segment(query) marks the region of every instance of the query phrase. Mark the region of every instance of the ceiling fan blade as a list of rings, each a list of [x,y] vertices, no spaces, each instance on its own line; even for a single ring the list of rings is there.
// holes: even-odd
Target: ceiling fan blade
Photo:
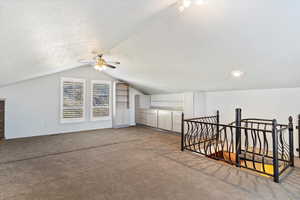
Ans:
[[[116,66],[111,65],[109,64],[104,65],[110,68],[115,69],[116,69]]]
[[[95,60],[94,60],[81,59],[80,58],[79,63],[86,64],[95,64],[96,63]]]
[[[120,65],[122,63],[118,62],[112,62],[108,61],[107,63],[111,64]]]

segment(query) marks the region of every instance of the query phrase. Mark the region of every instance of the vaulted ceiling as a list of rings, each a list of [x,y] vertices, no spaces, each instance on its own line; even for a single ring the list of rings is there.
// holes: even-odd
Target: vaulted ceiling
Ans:
[[[300,28],[299,24],[300,16],[300,2],[293,0],[207,0],[208,4],[200,6],[192,6],[180,14],[176,0],[109,0],[56,0],[48,1],[26,0],[0,1],[0,85],[6,84],[79,66],[77,59],[88,57],[92,50],[110,51],[111,57],[122,62],[117,70],[107,70],[110,75],[129,82],[147,93],[155,93],[176,92],[198,90],[225,90],[263,88],[300,87],[300,60],[299,56],[300,48]],[[230,73],[236,69],[244,72],[244,76],[240,78],[233,78]]]
[[[88,58],[92,57],[91,52],[94,50],[107,52],[113,47],[130,36],[134,32],[139,29],[144,22],[148,20],[157,13],[164,9],[174,2],[174,0],[76,0],[10,0],[8,1],[0,1],[0,23],[1,27],[0,36],[0,85],[3,85],[61,71],[79,66],[78,60],[82,58]]]

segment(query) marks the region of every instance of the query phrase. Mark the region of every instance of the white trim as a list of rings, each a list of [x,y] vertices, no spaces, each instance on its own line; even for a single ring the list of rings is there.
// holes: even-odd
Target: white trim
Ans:
[[[73,78],[61,77],[60,92],[60,123],[73,123],[84,122],[86,119],[85,115],[86,113],[86,108],[85,110],[86,104],[85,106],[86,92],[86,80],[84,79]],[[66,81],[73,82],[78,82],[83,83],[83,104],[82,109],[83,107],[83,118],[71,119],[63,119],[63,86],[64,82],[68,82]]]
[[[112,81],[96,80],[91,80],[91,86],[90,105],[90,120],[93,121],[99,121],[108,120],[112,120]],[[103,117],[93,117],[93,107],[94,109],[93,102],[93,85],[95,84],[108,84],[109,86],[109,116]]]

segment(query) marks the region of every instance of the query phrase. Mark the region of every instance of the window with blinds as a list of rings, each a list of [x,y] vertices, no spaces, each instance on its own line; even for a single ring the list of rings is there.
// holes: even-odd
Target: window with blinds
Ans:
[[[85,116],[85,108],[84,110],[85,102],[85,80],[80,79],[62,78],[61,83],[61,94],[62,98],[61,102],[61,121],[64,122],[70,122],[83,121]]]
[[[110,103],[111,95],[111,82],[109,81],[95,81],[97,80],[91,82],[92,92],[91,99],[92,97],[91,108],[91,118],[92,120],[96,120],[111,119],[111,101]]]

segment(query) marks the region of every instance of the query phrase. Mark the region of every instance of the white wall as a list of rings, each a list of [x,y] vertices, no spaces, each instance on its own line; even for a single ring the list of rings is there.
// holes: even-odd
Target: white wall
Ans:
[[[184,101],[185,97],[183,93],[176,93],[172,94],[161,94],[151,95],[151,106],[154,107],[170,108],[177,109],[183,109],[184,105]]]
[[[222,123],[228,123],[234,121],[235,115],[235,108],[242,108],[242,117],[245,118],[252,118],[250,117],[273,119],[277,119],[279,123],[288,124],[288,117],[291,116],[294,118],[294,124],[296,125],[298,120],[296,115],[300,114],[300,88],[288,88],[286,89],[275,89],[253,90],[236,91],[218,92],[210,92],[206,93],[206,102],[207,114],[212,114],[216,112],[216,110],[220,110],[220,119]],[[295,150],[298,146],[298,134],[296,130],[294,133]]]
[[[147,109],[151,107],[151,96],[149,95],[139,95],[138,100],[137,104],[138,103],[137,107],[142,108],[143,108]]]
[[[191,118],[195,116],[202,116],[206,114],[206,96],[204,92],[185,92],[185,93],[163,94],[150,95],[151,100],[150,105],[151,103],[151,107],[156,107],[160,108],[180,110],[184,111],[185,115],[185,118]]]
[[[290,115],[293,116],[295,121],[297,116],[300,112],[300,88],[290,88],[288,89],[275,89],[253,90],[236,91],[220,92],[210,92],[206,93],[206,102],[208,114],[214,113],[216,110],[220,110],[221,115],[221,119],[228,122],[234,120],[235,114],[235,108],[242,108],[243,117],[254,117],[261,118],[276,119],[280,122],[287,122]]]
[[[91,80],[113,80],[112,78],[102,73],[96,71],[90,67],[81,67],[73,70],[63,72],[43,77],[36,79],[18,83],[10,86],[0,88],[0,98],[6,98],[6,130],[5,135],[7,139],[42,135],[53,134],[76,131],[108,128],[112,127],[112,120],[91,122],[90,119],[90,93],[89,89]],[[87,80],[86,85],[87,90],[86,95],[86,121],[81,123],[60,124],[60,78],[63,77],[82,78]]]
[[[206,103],[206,93],[204,92],[194,92],[194,117],[201,116],[205,116],[207,112]]]

